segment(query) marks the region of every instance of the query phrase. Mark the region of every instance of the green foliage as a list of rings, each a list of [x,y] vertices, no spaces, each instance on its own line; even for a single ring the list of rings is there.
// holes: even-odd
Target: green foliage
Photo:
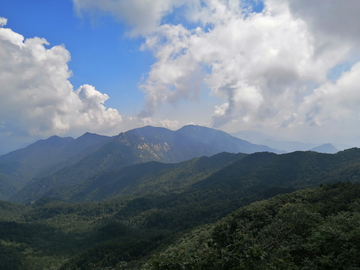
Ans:
[[[25,266],[24,263],[23,255],[21,253],[24,249],[23,247],[19,246],[15,246],[8,245],[1,243],[0,246],[0,269],[12,269],[17,270],[24,269]]]
[[[313,190],[304,190],[289,194],[277,196],[269,200],[258,202],[242,208],[222,220],[211,227],[196,230],[182,239],[163,253],[154,257],[148,264],[149,269],[357,269],[360,265],[360,260],[357,255],[360,251],[360,232],[358,228],[360,222],[359,203],[360,185],[347,183],[324,186]],[[345,211],[333,207],[335,201],[343,203],[349,211]]]
[[[57,142],[55,146],[46,141],[61,141],[65,139],[53,137],[41,143],[41,147],[36,147],[38,142],[25,149],[37,148],[29,154],[36,157],[30,161],[39,159],[43,162],[28,162],[26,169],[32,173],[22,180],[31,182],[9,199],[14,202],[26,203],[38,199],[43,196],[50,196],[54,195],[61,199],[70,199],[63,196],[70,195],[58,188],[62,186],[68,186],[80,184],[82,180],[87,179],[110,170],[117,170],[127,166],[152,161],[156,161],[166,163],[179,162],[202,156],[211,156],[225,151],[233,153],[251,153],[261,151],[272,151],[272,149],[266,146],[255,145],[231,136],[224,132],[208,128],[196,126],[188,126],[176,131],[172,131],[162,128],[156,128],[148,126],[122,133],[110,139],[97,137],[92,140],[92,144],[78,142],[79,138],[72,142],[64,143]],[[90,200],[99,200],[104,199],[103,194],[97,194]],[[83,200],[82,196],[78,198],[73,198],[73,202]],[[25,155],[23,150],[18,156]],[[38,176],[31,180],[34,175]]]
[[[44,197],[26,206],[0,202],[0,247],[7,256],[1,261],[4,269],[75,269],[330,269],[341,269],[341,265],[345,265],[350,269],[359,262],[350,256],[359,251],[356,226],[359,222],[360,200],[360,185],[339,183],[324,185],[320,188],[289,193],[300,188],[317,186],[321,183],[344,180],[357,181],[360,151],[356,148],[333,155],[327,155],[310,152],[300,152],[284,155],[261,153],[251,155],[223,153],[209,158],[199,158],[177,164],[146,163],[102,172],[81,183],[55,191],[73,201],[89,200],[85,202],[73,203]],[[255,201],[267,199],[278,194],[283,194],[268,200],[250,204]],[[90,201],[108,199],[101,202]],[[146,263],[154,255],[153,259]]]

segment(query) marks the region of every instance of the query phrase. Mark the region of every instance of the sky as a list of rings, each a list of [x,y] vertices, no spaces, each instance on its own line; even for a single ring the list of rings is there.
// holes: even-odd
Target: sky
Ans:
[[[16,149],[36,140],[54,135],[77,137],[88,131],[111,136],[144,125],[160,126],[175,130],[187,124],[203,125],[233,133],[243,130],[255,130],[287,140],[318,143],[336,142],[360,146],[360,0],[350,0],[176,0],[0,0],[0,154]]]

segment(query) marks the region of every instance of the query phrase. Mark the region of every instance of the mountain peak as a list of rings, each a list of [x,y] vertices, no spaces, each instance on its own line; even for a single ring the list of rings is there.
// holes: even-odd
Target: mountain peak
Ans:
[[[321,145],[317,147],[311,149],[310,151],[318,152],[320,153],[324,153],[333,154],[338,152],[338,151],[332,144],[328,143]]]
[[[27,148],[38,147],[52,147],[57,148],[62,147],[75,140],[71,137],[65,137],[63,138],[56,135],[55,135],[43,140],[39,140],[34,143],[29,145]]]
[[[110,138],[109,136],[101,135],[95,133],[87,132],[85,133],[76,139],[77,140],[87,139],[92,138]]]

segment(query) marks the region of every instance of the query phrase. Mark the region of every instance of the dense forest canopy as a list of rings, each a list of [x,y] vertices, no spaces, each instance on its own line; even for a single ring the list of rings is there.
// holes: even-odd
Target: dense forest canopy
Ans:
[[[356,269],[360,263],[355,255],[359,251],[360,149],[355,148],[342,151],[335,154],[323,154],[311,151],[280,154],[272,152],[240,153],[227,153],[219,150],[229,148],[235,142],[240,147],[255,147],[232,138],[225,133],[190,126],[175,132],[148,127],[110,137],[87,134],[77,139],[54,137],[0,158],[0,184],[11,189],[7,181],[16,181],[23,175],[28,175],[28,182],[16,182],[22,187],[10,198],[13,202],[0,201],[0,269],[87,269],[326,269]],[[219,147],[213,142],[220,138],[226,139]],[[198,144],[198,136],[202,136],[204,143]],[[41,166],[45,158],[47,165]],[[201,152],[209,155],[198,156]]]
[[[152,166],[135,165],[136,171],[141,177],[132,187],[133,191],[100,201],[86,201],[74,203],[48,197],[44,197],[25,205],[4,202],[0,203],[1,218],[0,225],[1,269],[204,269],[238,269],[239,265],[244,269],[330,269],[340,269],[345,264],[349,269],[359,264],[354,254],[359,251],[360,240],[358,231],[360,203],[360,186],[357,182],[360,168],[358,149],[351,149],[332,156],[310,152],[301,152],[279,155],[268,153],[260,153],[249,155],[221,154],[208,158],[202,158],[176,164],[153,164],[159,169],[153,178]],[[109,174],[120,182],[124,179],[121,170]],[[330,184],[325,183],[340,181],[344,183]],[[302,189],[316,185],[316,189]],[[130,167],[124,171],[129,173]]]

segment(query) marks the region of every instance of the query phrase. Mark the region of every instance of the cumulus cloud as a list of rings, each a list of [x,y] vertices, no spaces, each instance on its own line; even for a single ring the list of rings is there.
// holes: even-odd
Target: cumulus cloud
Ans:
[[[344,73],[335,83],[329,82],[322,85],[313,91],[312,94],[306,97],[301,109],[305,117],[304,121],[306,121],[313,125],[325,125],[334,121],[343,122],[355,123],[360,115],[359,105],[360,103],[360,94],[359,90],[360,80],[360,62],[352,67],[350,71]]]
[[[198,95],[202,79],[214,95],[224,100],[223,104],[215,107],[213,118],[214,126],[220,126],[234,119],[239,122],[265,123],[275,127],[289,126],[296,118],[296,111],[303,101],[304,96],[311,90],[309,82],[320,84],[325,82],[328,70],[340,62],[349,50],[347,44],[323,51],[321,57],[317,57],[316,40],[305,21],[294,17],[286,3],[269,1],[262,13],[246,13],[240,5],[231,5],[232,2],[213,0],[193,14],[192,20],[201,24],[197,29],[187,29],[181,25],[162,25],[151,35],[147,37],[144,47],[153,51],[158,60],[152,67],[146,82],[142,86],[147,96],[146,108],[142,114],[152,115],[160,104]]]
[[[318,35],[326,36],[331,39],[336,39],[341,42],[344,39],[359,42],[360,40],[360,26],[359,22],[360,14],[360,2],[355,0],[344,0],[340,1],[332,0],[320,0],[316,1],[308,0],[288,0],[291,11],[295,16],[305,20],[312,29]]]
[[[211,95],[218,98],[219,102],[214,108],[212,119],[215,128],[230,124],[240,126],[259,125],[275,129],[323,126],[340,119],[352,119],[359,114],[356,84],[360,74],[357,62],[359,58],[360,5],[358,0],[337,1],[333,0],[264,0],[264,11],[255,14],[246,1],[235,0],[187,1],[176,0],[166,1],[157,0],[148,14],[143,15],[149,1],[133,1],[129,4],[125,1],[74,0],[78,10],[87,10],[91,8],[98,8],[126,21],[137,34],[142,34],[145,40],[142,50],[152,50],[156,60],[141,88],[146,95],[146,104],[140,115],[144,117],[150,117],[155,114],[161,106],[167,103],[175,104],[184,99],[198,99],[202,88],[209,89]],[[185,7],[186,13],[183,17],[185,23],[179,24],[163,21],[164,16],[169,15],[180,6]],[[329,72],[341,65],[350,62],[353,66],[350,71],[338,74],[329,81]]]
[[[25,40],[23,36],[7,28],[0,27],[0,79],[1,83],[0,92],[0,134],[17,135],[26,134],[34,136],[46,136],[56,134],[67,134],[70,130],[79,132],[108,130],[117,126],[122,122],[122,117],[117,110],[105,107],[104,103],[109,97],[89,85],[84,85],[75,91],[68,79],[72,75],[67,64],[70,59],[70,53],[61,45],[52,47],[48,49],[43,45],[50,45],[45,39],[36,37]],[[7,20],[1,17],[0,24],[5,25]]]
[[[76,10],[80,14],[84,11],[95,13],[101,12],[110,14],[125,22],[132,27],[131,35],[146,34],[155,30],[160,24],[163,17],[171,12],[175,8],[182,5],[186,2],[191,2],[188,0],[130,0],[132,1],[124,0],[120,0],[116,1],[112,0],[73,0]]]

